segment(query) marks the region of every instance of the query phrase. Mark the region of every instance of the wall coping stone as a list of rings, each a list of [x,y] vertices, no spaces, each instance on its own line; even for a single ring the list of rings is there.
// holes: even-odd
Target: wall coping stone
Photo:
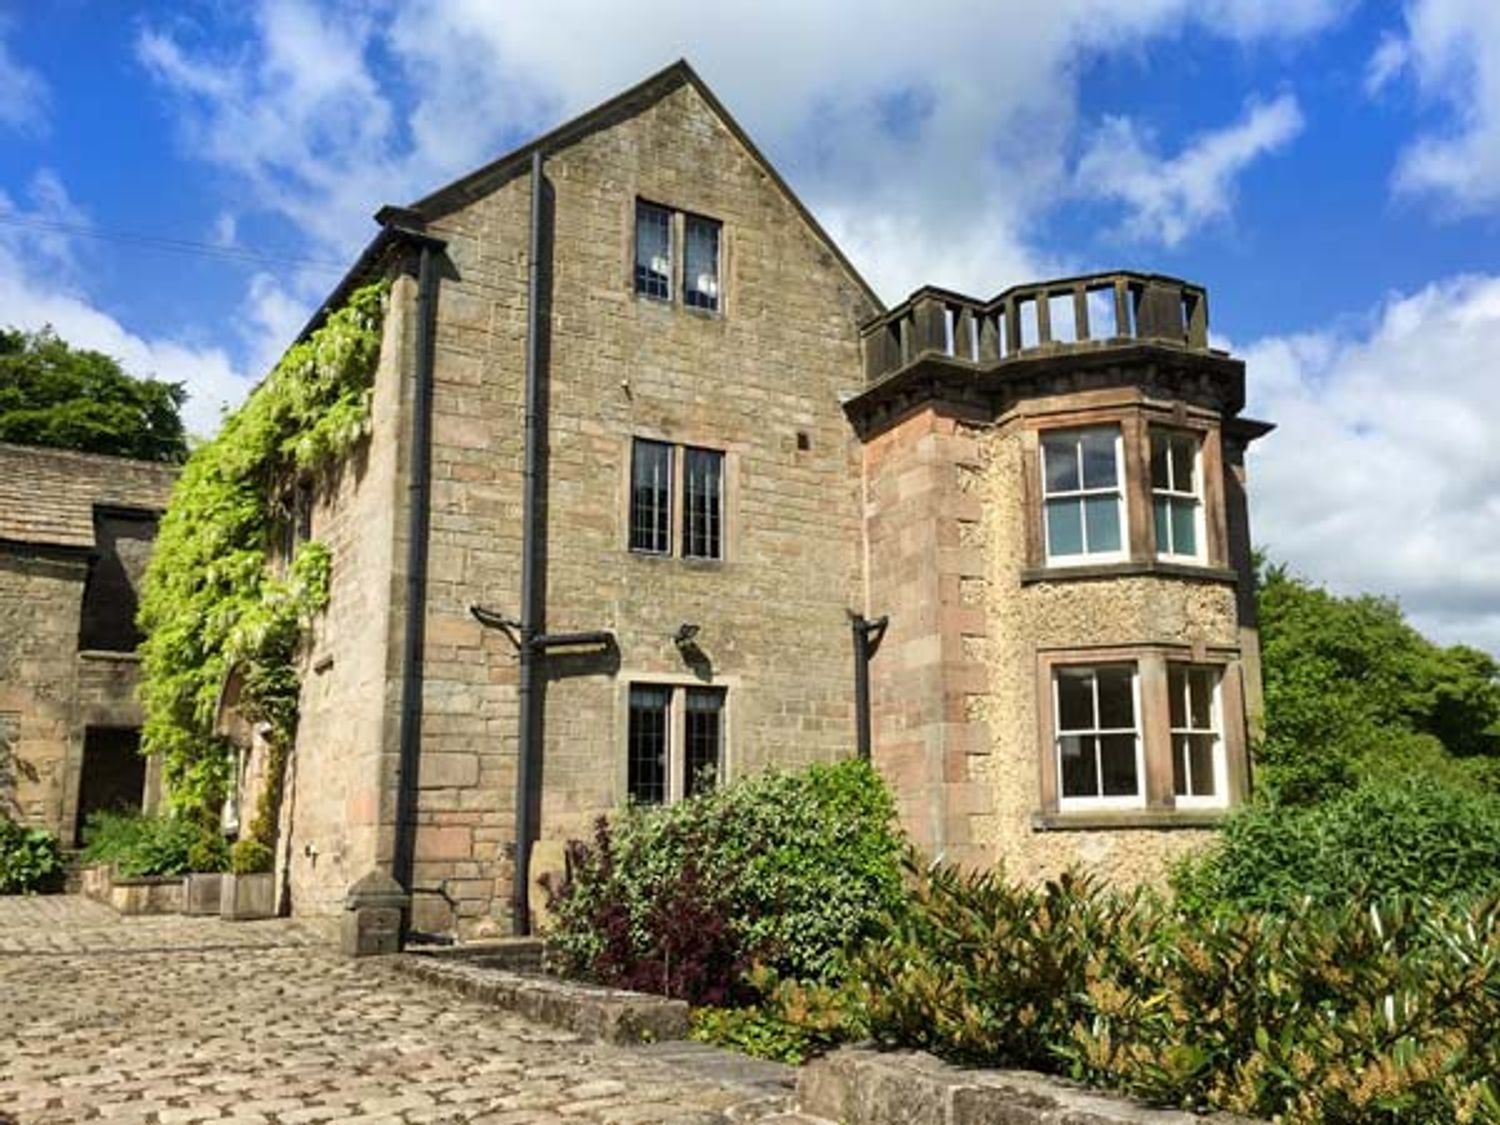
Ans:
[[[958,1068],[920,1051],[879,1051],[867,1047],[845,1047],[805,1065],[798,1078],[797,1107],[801,1112],[837,1121],[844,1125],[973,1125],[1002,1121],[1009,1125],[1187,1125],[1208,1121],[1220,1125],[1253,1125],[1252,1119],[1222,1113],[1206,1117],[1182,1111],[1154,1108],[1122,1096],[1091,1090],[1059,1079],[1027,1071]]]
[[[689,1007],[685,1001],[538,975],[522,973],[464,963],[461,959],[437,957],[420,953],[404,953],[390,959],[398,970],[429,983],[542,1023],[614,1044],[631,1044],[686,1039],[690,1028]]]

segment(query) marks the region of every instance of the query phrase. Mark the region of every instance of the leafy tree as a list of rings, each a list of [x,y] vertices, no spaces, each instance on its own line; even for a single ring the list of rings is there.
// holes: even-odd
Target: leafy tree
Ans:
[[[70,346],[49,328],[34,332],[0,329],[0,440],[27,444],[169,462],[181,461],[188,452],[180,411],[187,395],[181,384],[131,377],[116,360],[99,352]]]
[[[1267,727],[1260,751],[1261,783],[1275,798],[1288,803],[1310,803],[1329,798],[1369,778],[1392,778],[1415,773],[1460,785],[1492,787],[1500,780],[1500,666],[1487,654],[1467,646],[1439,647],[1412,629],[1393,600],[1371,596],[1339,597],[1288,573],[1284,566],[1260,568],[1259,594]]]

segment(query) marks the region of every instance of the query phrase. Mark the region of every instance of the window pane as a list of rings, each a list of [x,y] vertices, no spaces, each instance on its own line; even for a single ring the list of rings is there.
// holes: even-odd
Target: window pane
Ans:
[[[671,214],[665,209],[638,200],[636,210],[635,290],[653,298],[670,299],[671,245]]]
[[[630,549],[656,553],[670,553],[672,447],[664,443],[638,439],[633,442],[630,530]]]
[[[1169,724],[1174,729],[1180,729],[1186,726],[1186,718],[1187,669],[1181,665],[1173,664],[1168,667],[1169,693]]]
[[[1095,671],[1098,687],[1099,711],[1099,728],[1104,730],[1115,729],[1134,729],[1133,669],[1129,666],[1101,667]]]
[[[1060,731],[1095,730],[1095,720],[1093,702],[1093,673],[1087,670],[1069,669],[1058,669],[1056,675],[1058,699],[1058,722]]]
[[[1211,730],[1215,727],[1212,718],[1212,704],[1215,674],[1211,669],[1198,668],[1192,670],[1189,676],[1191,727],[1196,730]]]
[[[1114,487],[1117,483],[1116,445],[1118,432],[1112,429],[1085,430],[1080,436],[1082,450],[1084,487],[1089,489]]]
[[[1153,504],[1156,549],[1158,553],[1173,553],[1171,523],[1171,501],[1163,497],[1155,497]]]
[[[715,221],[688,215],[686,222],[684,257],[684,303],[690,306],[713,310],[718,308],[719,286],[718,268],[720,224]]]
[[[1212,797],[1216,795],[1216,784],[1214,756],[1216,737],[1212,735],[1187,735],[1186,752],[1190,759],[1191,783],[1191,796],[1202,797]]]
[[[1058,740],[1060,761],[1061,791],[1064,797],[1097,797],[1099,793],[1095,756],[1097,740],[1091,736],[1063,736]]]
[[[1100,737],[1100,752],[1102,772],[1102,794],[1107,797],[1135,796],[1138,792],[1134,735],[1108,735]]]
[[[1082,504],[1079,500],[1048,500],[1046,507],[1048,550],[1049,557],[1083,554]]]
[[[721,762],[723,692],[715,689],[687,689],[685,701],[685,716],[684,794],[689,796],[712,789],[717,782],[722,767]]]
[[[1118,499],[1114,496],[1088,496],[1084,498],[1088,553],[1102,553],[1119,551],[1121,547],[1120,513]]]
[[[1189,735],[1174,735],[1172,739],[1173,787],[1174,795],[1181,797],[1189,795],[1188,781]]]
[[[1152,435],[1151,444],[1151,479],[1153,488],[1164,490],[1170,488],[1168,440],[1165,435]]]
[[[722,557],[722,486],[723,456],[721,452],[689,448],[685,450],[684,473],[684,556],[696,558],[717,559]]]
[[[645,804],[660,804],[666,800],[667,760],[668,753],[667,732],[669,689],[632,686],[630,692],[628,747],[628,795],[634,802]]]
[[[1044,439],[1045,490],[1049,494],[1061,492],[1076,491],[1080,486],[1077,443],[1074,437],[1060,438]]]
[[[1179,500],[1172,502],[1171,510],[1172,526],[1172,552],[1181,555],[1197,555],[1196,532],[1196,504],[1190,501]]]
[[[1194,473],[1196,443],[1192,438],[1178,437],[1171,441],[1172,479],[1174,491],[1188,493],[1196,493],[1197,489]]]

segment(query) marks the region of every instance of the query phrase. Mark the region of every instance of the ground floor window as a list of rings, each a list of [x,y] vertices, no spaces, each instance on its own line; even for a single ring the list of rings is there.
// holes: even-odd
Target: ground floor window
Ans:
[[[90,727],[85,732],[74,845],[83,843],[83,832],[89,817],[98,812],[139,812],[143,806],[146,776],[146,759],[140,752],[140,731],[134,728]]]
[[[663,805],[711,789],[723,775],[725,690],[721,688],[667,684],[632,684],[629,689],[627,744],[627,793],[632,804]]]
[[[1188,659],[1168,645],[1112,649],[1104,660],[1091,660],[1087,649],[1044,654],[1041,668],[1043,697],[1041,804],[1045,814],[1122,810],[1188,811],[1224,808],[1243,796],[1246,778],[1243,702],[1230,672],[1235,667],[1232,656]]]

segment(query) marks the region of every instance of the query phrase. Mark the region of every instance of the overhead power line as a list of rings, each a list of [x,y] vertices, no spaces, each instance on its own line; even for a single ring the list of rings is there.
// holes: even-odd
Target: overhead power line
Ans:
[[[349,263],[295,256],[175,238],[111,230],[8,212],[0,212],[0,224],[32,230],[91,238],[160,251],[249,264],[267,264],[292,265],[343,273]]]

